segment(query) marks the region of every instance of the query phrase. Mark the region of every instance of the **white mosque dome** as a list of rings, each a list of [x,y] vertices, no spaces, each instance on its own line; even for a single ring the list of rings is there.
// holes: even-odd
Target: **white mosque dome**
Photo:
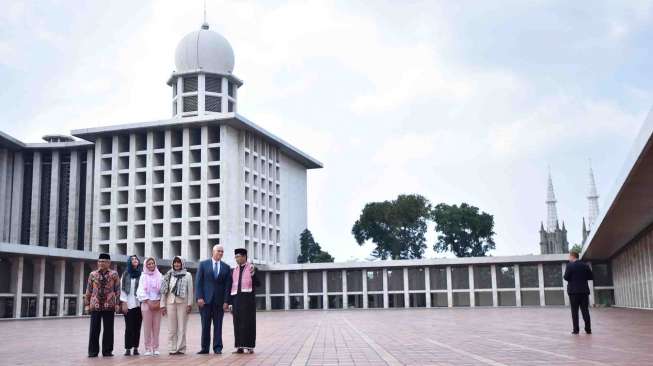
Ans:
[[[235,60],[233,49],[229,43],[222,35],[210,30],[208,24],[204,23],[201,29],[187,34],[179,43],[176,49],[175,56],[176,72],[181,73],[189,71],[201,70],[206,72],[220,74],[232,74],[234,68]]]

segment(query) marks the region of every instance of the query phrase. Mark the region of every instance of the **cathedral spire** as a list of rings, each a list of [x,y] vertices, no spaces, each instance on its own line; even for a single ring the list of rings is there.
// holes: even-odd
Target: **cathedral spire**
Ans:
[[[590,231],[593,227],[598,217],[599,211],[598,201],[599,195],[598,196],[594,175],[590,160],[589,167],[589,182],[588,193],[587,197],[588,203],[588,228]]]
[[[551,175],[550,169],[549,167],[548,182],[547,197],[546,201],[547,207],[547,232],[554,232],[558,226],[558,220],[555,195]]]

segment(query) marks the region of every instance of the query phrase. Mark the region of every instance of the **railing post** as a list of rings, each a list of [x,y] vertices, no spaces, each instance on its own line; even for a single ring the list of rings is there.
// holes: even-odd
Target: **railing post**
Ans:
[[[430,277],[430,268],[428,267],[424,267],[425,288],[425,294],[426,307],[431,309],[432,305],[431,298]]]
[[[522,306],[521,299],[521,288],[519,264],[515,264],[513,267],[514,272],[515,284],[516,307],[520,307]]]
[[[347,309],[348,307],[347,287],[347,272],[344,268],[341,273],[342,273],[342,291],[343,301],[342,299],[343,305],[343,309]]]
[[[447,291],[448,307],[453,307],[453,298],[452,277],[452,270],[451,266],[447,266],[446,268],[447,286]]]
[[[543,265],[542,263],[538,263],[538,280],[539,288],[540,306],[545,306],[545,301],[544,282],[544,276]]]

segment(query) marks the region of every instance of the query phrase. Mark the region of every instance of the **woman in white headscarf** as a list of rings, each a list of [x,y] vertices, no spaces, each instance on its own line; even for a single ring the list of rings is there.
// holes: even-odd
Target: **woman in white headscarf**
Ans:
[[[186,332],[188,317],[192,309],[194,295],[192,275],[186,270],[184,261],[181,257],[177,256],[172,260],[172,267],[164,276],[161,287],[161,297],[160,304],[163,315],[168,317],[168,347],[170,355],[184,354],[186,350]]]

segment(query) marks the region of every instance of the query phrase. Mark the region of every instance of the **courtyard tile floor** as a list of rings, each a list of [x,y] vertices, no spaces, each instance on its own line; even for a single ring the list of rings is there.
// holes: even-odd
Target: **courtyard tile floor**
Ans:
[[[4,321],[0,322],[0,365],[494,365],[653,365],[653,311],[610,308],[592,310],[594,335],[570,336],[570,317],[568,308],[485,308],[457,309],[424,309],[263,312],[257,314],[258,332],[256,353],[252,355],[233,355],[233,336],[231,315],[226,314],[223,335],[225,346],[223,355],[196,355],[199,345],[199,315],[193,314],[189,321],[188,354],[183,356],[169,356],[166,349],[167,331],[166,319],[163,320],[160,339],[162,355],[157,357],[124,357],[122,353],[124,322],[121,317],[116,317],[114,358],[86,359],[88,324],[87,318]]]

